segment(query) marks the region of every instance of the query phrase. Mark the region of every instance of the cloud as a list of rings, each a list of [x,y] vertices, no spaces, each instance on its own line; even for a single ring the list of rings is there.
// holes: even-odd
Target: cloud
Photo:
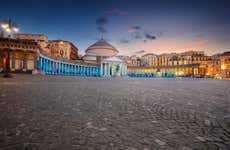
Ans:
[[[128,31],[130,34],[131,32],[131,38],[134,39],[143,39],[143,42],[147,42],[149,40],[154,40],[158,38],[156,37],[160,37],[164,34],[162,32],[158,32],[157,35],[151,35],[153,34],[149,32],[145,32],[142,28],[141,26],[133,26],[129,28]]]
[[[100,17],[96,19],[97,30],[101,33],[107,33],[107,31],[105,27],[106,23],[107,25],[109,21],[108,20],[106,17]]]
[[[100,17],[96,19],[96,24],[99,26],[103,26],[108,23],[108,19],[105,17]]]
[[[134,32],[132,35],[133,38],[136,39],[142,39],[143,37],[142,33],[140,32]]]
[[[140,31],[141,27],[139,26],[132,26],[134,27],[130,27],[128,30],[129,33],[132,33]]]
[[[163,32],[158,32],[157,35],[157,37],[162,37],[163,36]]]
[[[141,51],[137,51],[134,53],[138,54],[142,54],[146,52],[145,50],[139,50]]]
[[[149,33],[145,33],[145,38],[151,40],[155,40],[156,38],[156,36],[152,35]]]
[[[119,9],[120,8],[114,8],[110,10],[106,10],[105,13],[110,14],[119,15],[123,15],[129,13],[127,11]]]

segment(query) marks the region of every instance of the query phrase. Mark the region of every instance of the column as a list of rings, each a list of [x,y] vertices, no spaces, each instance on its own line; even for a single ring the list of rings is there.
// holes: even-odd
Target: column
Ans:
[[[55,68],[55,73],[54,71],[55,75],[58,73],[58,64],[56,63],[59,63],[55,61],[55,66],[54,64]]]
[[[73,75],[73,65],[72,64],[68,65],[70,66],[69,68],[70,72],[69,70],[69,75]]]
[[[85,76],[85,66],[82,66],[82,76]]]
[[[61,66],[61,74],[64,75],[64,65],[62,61]]]
[[[95,67],[91,67],[91,76],[94,76],[94,71]]]
[[[105,76],[107,76],[107,62],[104,67],[105,72],[104,75]]]
[[[101,62],[100,67],[100,76],[104,75],[103,74],[103,64]]]
[[[50,65],[50,74],[52,74],[52,62],[53,61],[49,60],[49,65],[50,63],[49,67]]]
[[[39,68],[39,62],[38,64],[39,58],[38,53],[36,51],[34,54],[34,70],[36,71],[35,74]]]
[[[96,77],[100,76],[100,72],[99,67],[95,67],[95,75]]]
[[[80,71],[80,76],[84,75],[83,74],[83,70],[82,66],[79,66],[80,68],[79,67]]]
[[[114,64],[112,62],[111,66],[112,66],[111,76],[114,76]]]
[[[42,57],[40,57],[39,60],[39,70],[41,70],[42,72],[43,68],[43,63],[42,65],[43,61],[42,63]]]
[[[57,70],[57,74],[60,74],[60,62],[57,62],[57,68],[58,66]]]
[[[69,74],[67,75],[72,75],[72,66],[73,65],[69,64]]]
[[[86,76],[89,76],[89,72],[90,68],[88,65],[86,68]]]
[[[65,75],[68,75],[68,64],[65,64]]]
[[[72,66],[71,75],[74,76],[75,74],[75,65],[74,64],[70,65]]]
[[[55,63],[56,62],[52,61],[52,74],[56,73],[55,72]]]
[[[108,77],[110,77],[110,63],[108,63]]]
[[[63,68],[62,62],[58,62],[60,63],[60,73],[61,75],[63,71],[62,67]]]
[[[46,74],[48,74],[49,67],[48,66],[48,59],[46,59]]]
[[[26,71],[27,69],[27,56],[25,52],[24,51],[23,58],[23,71]]]
[[[46,59],[46,74],[48,74],[49,68],[49,62],[48,61],[50,60]]]
[[[124,72],[124,68],[122,63],[121,65],[121,75],[122,77],[124,73],[122,72]]]
[[[94,76],[95,71],[95,67],[92,67],[92,76]]]
[[[52,61],[48,60],[48,71],[49,75],[51,71],[51,62]]]
[[[75,77],[77,73],[76,70],[76,63],[74,66],[74,75]]]
[[[69,73],[68,66],[68,64],[64,64],[66,65],[65,71],[66,69],[66,75],[70,74]]]
[[[0,71],[3,71],[3,53],[4,52],[0,51]]]
[[[125,77],[127,72],[126,69],[126,65],[124,63],[124,75]]]
[[[79,65],[76,65],[77,69],[77,77],[79,74]]]
[[[86,66],[83,66],[83,76],[86,76]]]
[[[11,70],[14,71],[15,71],[15,51],[13,49],[12,54],[12,60],[11,58],[12,63]]]
[[[46,59],[44,58],[42,58],[43,70],[45,73],[46,71]]]

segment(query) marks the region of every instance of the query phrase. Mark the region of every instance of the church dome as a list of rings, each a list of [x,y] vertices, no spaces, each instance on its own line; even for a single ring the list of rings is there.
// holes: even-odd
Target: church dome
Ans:
[[[105,40],[103,39],[101,39],[86,49],[86,51],[85,51],[87,55],[96,56],[107,56],[111,57],[117,55],[118,51],[116,48],[115,48]]]

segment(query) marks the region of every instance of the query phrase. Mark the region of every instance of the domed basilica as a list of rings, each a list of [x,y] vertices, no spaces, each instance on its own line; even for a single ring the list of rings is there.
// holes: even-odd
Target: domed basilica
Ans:
[[[86,62],[100,65],[100,76],[108,76],[106,77],[115,76],[123,76],[127,75],[127,66],[122,60],[115,56],[119,53],[119,51],[105,40],[103,39],[101,39],[86,49],[85,54],[83,58],[84,61]]]

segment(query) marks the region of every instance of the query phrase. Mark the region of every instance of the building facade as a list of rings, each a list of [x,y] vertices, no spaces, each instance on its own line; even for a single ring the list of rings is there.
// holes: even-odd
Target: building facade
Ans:
[[[48,40],[48,37],[42,34],[14,34],[14,39],[23,40],[30,40],[36,42],[40,46],[40,50],[45,53],[52,56],[57,57],[58,57],[69,60],[77,60],[78,58],[78,48],[72,43],[68,41],[60,40]]]
[[[48,47],[50,51],[51,52],[49,52],[52,56],[59,57],[69,60],[77,60],[78,58],[78,49],[75,45],[68,41],[58,40],[52,40],[54,41],[49,41]]]
[[[221,63],[220,61],[221,67],[221,76],[224,78],[230,78],[230,52],[226,52],[222,54],[221,55]]]
[[[146,54],[140,57],[135,56],[131,56],[128,65],[128,73],[132,76],[153,76],[170,77],[174,76],[185,77],[193,76],[198,77],[216,77],[223,76],[224,78],[229,76],[223,75],[226,74],[228,69],[224,69],[227,71],[223,71],[221,64],[225,64],[224,66],[226,67],[228,63],[227,61],[228,59],[226,53],[223,55],[217,54],[212,56],[208,56],[202,51],[187,51],[189,52],[162,54],[158,55],[151,53]]]
[[[221,54],[216,54],[212,56],[208,56],[202,51],[191,51],[180,53],[167,53],[158,55],[151,53],[146,54],[140,57],[135,55],[130,57],[118,55],[119,51],[105,40],[101,39],[87,48],[85,52],[85,55],[80,58],[78,55],[78,48],[68,41],[58,40],[49,41],[47,37],[43,35],[31,34],[14,34],[15,39],[0,38],[0,72],[6,71],[6,65],[8,57],[7,52],[9,48],[10,52],[10,68],[12,72],[26,72],[35,73],[38,71],[45,74],[91,76],[102,76],[106,77],[115,76],[124,76],[128,75],[133,77],[207,77],[230,78],[230,52],[226,52]]]
[[[14,34],[14,39],[23,40],[30,40],[36,42],[37,42],[37,43],[40,47],[41,50],[48,53],[50,52],[49,48],[47,47],[49,42],[48,39],[48,37],[42,34]]]
[[[10,68],[12,72],[28,72],[32,73],[32,72],[37,70],[38,66],[37,62],[38,62],[39,57],[38,53],[40,49],[39,45],[35,42],[30,40],[24,40],[14,39],[0,38],[0,72],[3,72],[6,68],[6,63],[8,58],[7,51],[9,48],[10,50]]]

